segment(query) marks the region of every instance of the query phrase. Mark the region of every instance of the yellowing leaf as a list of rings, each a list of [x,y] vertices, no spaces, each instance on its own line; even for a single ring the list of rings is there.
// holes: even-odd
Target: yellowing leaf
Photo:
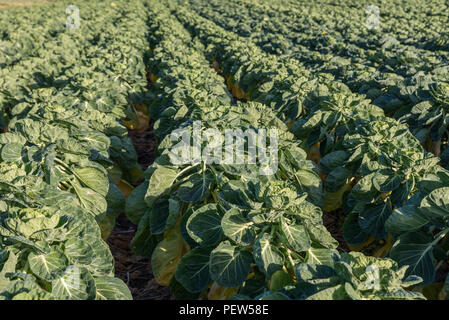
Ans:
[[[122,170],[116,165],[114,165],[114,166],[108,169],[108,175],[111,179],[112,181],[115,185],[119,185],[122,175]]]
[[[366,247],[375,241],[375,238],[371,235],[368,240],[367,240],[363,243],[359,245],[355,245],[353,246],[349,244],[347,244],[349,249],[352,251],[359,251]]]
[[[208,299],[211,300],[229,300],[233,295],[237,293],[238,289],[239,288],[225,288],[219,285],[214,281],[211,286],[208,295]]]
[[[134,130],[137,125],[138,124],[134,121],[129,121],[123,120],[124,125],[129,129],[132,130]]]
[[[131,182],[136,182],[142,177],[143,173],[143,172],[140,166],[138,165],[136,165],[136,166],[128,170],[127,172],[131,180]]]
[[[323,210],[328,212],[336,210],[342,206],[342,199],[344,192],[351,189],[351,185],[352,184],[348,183],[347,184],[340,188],[337,192],[333,193],[326,192],[323,197]]]
[[[233,95],[238,99],[243,99],[245,98],[245,94],[243,90],[244,89],[241,89],[235,82],[234,87],[234,93]]]
[[[134,109],[138,111],[143,113],[143,114],[147,115],[149,114],[148,112],[148,108],[145,103],[142,103],[138,104],[134,104],[132,105]]]
[[[311,160],[318,164],[319,164],[321,159],[320,150],[320,142],[318,142],[311,147],[310,148],[307,156],[307,160]]]
[[[154,84],[158,79],[158,77],[152,73],[150,73],[150,81]]]
[[[136,112],[138,121],[136,128],[137,131],[142,132],[148,129],[149,125],[149,120],[150,120],[149,116],[140,111],[138,111]]]
[[[152,265],[152,270],[157,283],[163,286],[168,286],[172,277],[175,273],[179,261],[184,254],[186,250],[183,239],[181,235],[179,226],[175,226],[174,228],[166,232],[162,241],[158,243],[152,255],[151,261]]]
[[[122,179],[121,179],[118,184],[117,186],[122,193],[125,197],[126,198],[129,196],[134,189],[129,183]]]
[[[144,113],[144,112],[136,110],[135,115],[136,113],[136,119],[130,120],[128,121],[124,120],[123,122],[127,128],[131,130],[135,130],[141,132],[145,131],[148,128],[149,124],[149,116]]]
[[[374,257],[378,257],[382,258],[391,250],[392,246],[392,236],[393,235],[389,234],[388,235],[385,239],[386,242],[385,245],[375,250],[375,251],[373,254]]]
[[[387,192],[389,193],[385,193],[381,195],[382,199],[384,199],[389,196],[392,192],[392,191]]]

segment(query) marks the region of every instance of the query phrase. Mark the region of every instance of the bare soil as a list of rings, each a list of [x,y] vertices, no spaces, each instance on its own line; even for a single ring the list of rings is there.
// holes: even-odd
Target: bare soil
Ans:
[[[155,280],[152,273],[149,259],[141,257],[133,253],[130,248],[130,243],[136,231],[136,226],[129,221],[123,213],[118,218],[114,229],[107,242],[115,259],[115,276],[123,280],[129,288],[135,300],[167,300],[172,297],[168,288],[160,286]]]
[[[118,218],[114,229],[107,241],[115,260],[115,275],[124,281],[129,288],[135,300],[166,300],[172,298],[168,287],[162,287],[156,282],[152,273],[149,259],[137,255],[132,252],[130,248],[130,244],[137,230],[137,226],[132,224],[127,218],[125,214],[121,214]],[[144,171],[153,163],[155,156],[156,143],[153,132],[153,121],[150,121],[150,126],[146,131],[142,132],[130,131],[129,135],[132,140],[138,155],[138,161]]]

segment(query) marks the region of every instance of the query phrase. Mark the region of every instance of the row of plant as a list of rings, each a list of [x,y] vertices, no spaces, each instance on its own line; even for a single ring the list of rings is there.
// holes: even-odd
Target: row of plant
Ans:
[[[66,14],[61,14],[56,17],[52,15],[52,11],[48,11],[45,5],[30,9],[26,8],[3,10],[0,13],[0,67],[11,65],[23,59],[42,54],[40,50],[48,41],[52,41],[58,33],[68,31],[60,26],[66,23]],[[65,13],[67,4],[61,2],[57,5],[55,4],[62,13]],[[86,14],[92,14],[91,11]]]
[[[395,244],[389,255],[396,257],[401,266],[410,265],[408,273],[420,276],[426,285],[434,281],[436,268],[447,260],[447,244],[444,231],[448,221],[442,213],[441,222],[426,216],[419,226],[401,225],[401,219],[418,219],[426,198],[430,192],[447,186],[448,171],[438,165],[439,159],[424,151],[419,142],[410,132],[407,126],[385,116],[379,108],[370,104],[364,97],[343,90],[335,92],[336,83],[315,81],[309,96],[316,98],[291,127],[291,131],[304,142],[309,157],[319,162],[321,175],[324,181],[323,210],[330,211],[339,209],[345,213],[343,232],[346,241],[358,250],[371,244],[371,253],[382,257],[390,251],[392,239]],[[205,53],[228,79],[232,76],[234,92],[236,86],[245,93],[251,93],[245,98],[258,101],[257,91],[271,86],[276,78],[283,75],[285,79],[295,79],[295,75],[288,73],[297,60],[280,60],[257,49],[249,42],[186,9],[173,4],[171,8],[180,21],[205,45]],[[278,96],[289,97],[292,91],[283,92],[282,85],[273,84]],[[409,231],[416,231],[428,240],[419,245]],[[384,239],[384,245],[379,247],[374,240]],[[443,232],[436,237],[436,230]],[[288,90],[296,89],[291,85]],[[407,207],[407,216],[403,214]]]
[[[388,114],[404,123],[408,124],[412,132],[429,151],[442,158],[442,164],[447,167],[449,151],[441,154],[446,148],[448,120],[446,110],[448,105],[449,87],[447,75],[449,58],[447,50],[439,50],[420,45],[425,35],[415,29],[423,28],[421,15],[431,12],[436,4],[421,10],[416,9],[414,5],[407,3],[405,12],[401,9],[403,5],[391,8],[389,4],[379,4],[380,14],[373,11],[365,12],[366,8],[375,4],[356,1],[337,4],[324,1],[298,5],[293,3],[279,4],[274,2],[237,0],[225,3],[218,1],[205,2],[198,0],[191,0],[191,6],[202,15],[226,29],[248,38],[268,53],[294,58],[310,71],[330,73],[350,87],[353,92],[364,94]],[[442,23],[441,19],[432,19],[425,27],[426,31],[440,32]],[[366,25],[370,15],[380,22],[379,30],[370,30]],[[410,18],[420,12],[417,18]],[[447,17],[443,12],[442,20]],[[438,3],[440,7],[446,4]]]
[[[400,269],[396,263],[388,259],[368,258],[359,252],[339,256],[335,249],[338,245],[322,224],[321,209],[322,200],[321,183],[316,167],[282,121],[276,116],[282,114],[278,108],[257,102],[231,102],[224,78],[219,77],[206,58],[209,48],[190,35],[165,5],[148,1],[151,52],[149,63],[154,99],[149,112],[156,118],[155,131],[160,140],[157,158],[145,173],[146,181],[134,190],[128,198],[126,212],[131,221],[138,224],[138,231],[132,243],[133,249],[140,254],[151,257],[152,269],[158,282],[163,285],[169,285],[176,298],[193,298],[206,297],[210,299],[241,298],[271,299],[275,298],[318,299],[334,298],[339,299],[423,299],[421,294],[402,289],[422,281],[418,276],[405,279],[405,267]],[[260,134],[262,129],[276,129],[279,135],[278,170],[273,174],[260,174],[266,164],[258,160],[252,164],[224,164],[219,161],[211,162],[195,158],[201,151],[214,149],[218,135],[227,129],[251,129]],[[326,277],[332,278],[328,286],[313,286],[310,273],[300,271],[306,265],[312,268],[336,270],[337,274],[326,272]],[[379,287],[368,286],[367,275],[361,272],[369,266],[381,268],[382,280]],[[183,155],[186,163],[174,165],[173,154]],[[357,269],[357,272],[344,273],[340,266]],[[181,136],[187,137],[187,144],[180,146],[178,141]],[[232,147],[249,141],[232,140]],[[311,284],[304,287],[301,279]],[[322,279],[322,273],[312,275]]]
[[[386,3],[379,1],[350,1],[340,0],[333,2],[331,7],[328,0],[316,1],[330,15],[332,7],[338,10],[345,7],[345,13],[338,12],[338,16],[344,14],[345,20],[341,19],[340,25],[335,25],[335,29],[342,33],[350,43],[362,44],[362,47],[368,46],[374,39],[363,39],[356,37],[351,37],[350,33],[352,30],[345,31],[344,27],[350,27],[352,21],[355,20],[366,22],[367,15],[376,13],[372,10],[366,10],[370,6],[376,6],[379,8],[380,28],[389,35],[393,34],[398,41],[404,45],[408,45],[423,49],[436,51],[448,49],[447,43],[441,42],[441,35],[444,34],[444,26],[449,16],[446,9],[448,4],[440,0],[432,0],[425,3],[413,0],[404,2],[394,1]],[[286,11],[290,8],[291,11],[316,12],[316,6],[313,10],[308,6],[304,6],[295,1],[288,0],[286,1],[265,1],[263,2],[279,10]],[[324,19],[315,15],[314,18],[317,23],[321,23]],[[379,33],[374,41],[380,41],[382,37]],[[359,15],[365,11],[369,11],[364,15]]]
[[[4,133],[0,134],[0,299],[132,299],[130,291],[120,279],[114,277],[114,261],[105,240],[112,230],[116,218],[125,208],[125,197],[131,188],[126,181],[137,180],[139,172],[136,153],[127,135],[126,122],[132,127],[139,124],[131,106],[145,99],[146,78],[143,57],[146,50],[146,13],[140,1],[105,3],[99,16],[97,4],[86,1],[80,4],[87,17],[96,17],[92,23],[78,29],[63,31],[65,24],[57,24],[55,38],[39,49],[39,57],[31,54],[0,70],[4,84],[0,100],[4,115]],[[68,3],[44,6],[54,16],[64,15]],[[35,9],[30,15],[38,15],[41,9]]]

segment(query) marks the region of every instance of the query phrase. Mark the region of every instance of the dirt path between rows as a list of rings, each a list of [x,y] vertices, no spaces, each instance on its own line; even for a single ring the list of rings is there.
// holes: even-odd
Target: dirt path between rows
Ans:
[[[125,214],[121,214],[117,220],[115,227],[107,242],[114,257],[115,261],[115,275],[124,281],[129,288],[135,300],[166,300],[172,298],[168,287],[162,287],[156,282],[153,276],[149,259],[144,258],[133,253],[130,248],[130,244],[138,227],[132,224],[127,218]],[[130,131],[129,136],[132,140],[138,155],[138,160],[143,170],[153,163],[156,144],[153,132],[153,122],[150,123],[149,129],[142,133]]]

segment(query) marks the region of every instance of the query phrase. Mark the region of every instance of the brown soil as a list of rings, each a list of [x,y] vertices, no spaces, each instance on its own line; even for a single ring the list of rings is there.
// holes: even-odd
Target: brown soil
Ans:
[[[339,211],[325,212],[324,210],[323,215],[323,223],[328,231],[330,232],[333,238],[337,240],[339,244],[337,248],[338,252],[348,252],[350,251],[345,240],[344,240],[342,232],[342,223],[340,217]]]
[[[121,214],[117,220],[113,231],[107,242],[114,257],[115,261],[115,275],[124,281],[129,288],[135,300],[166,300],[172,298],[168,287],[161,287],[155,280],[152,273],[149,259],[137,255],[132,252],[130,248],[130,244],[138,228],[127,219],[125,214]],[[150,126],[146,131],[142,132],[130,131],[129,135],[132,140],[138,155],[138,161],[144,171],[153,162],[156,144],[153,132],[153,121],[150,121]]]
[[[114,229],[107,242],[115,259],[115,276],[119,278],[125,282],[129,288],[135,300],[166,300],[172,298],[168,287],[161,287],[155,280],[152,273],[149,259],[141,257],[133,253],[130,249],[130,243],[136,231],[136,226],[129,221],[123,213],[118,218]]]
[[[154,135],[153,130],[154,121],[150,120],[149,128],[145,132],[129,131],[128,135],[131,139],[138,155],[138,161],[142,168],[142,170],[146,170],[154,161],[155,156],[155,152],[157,145]]]

